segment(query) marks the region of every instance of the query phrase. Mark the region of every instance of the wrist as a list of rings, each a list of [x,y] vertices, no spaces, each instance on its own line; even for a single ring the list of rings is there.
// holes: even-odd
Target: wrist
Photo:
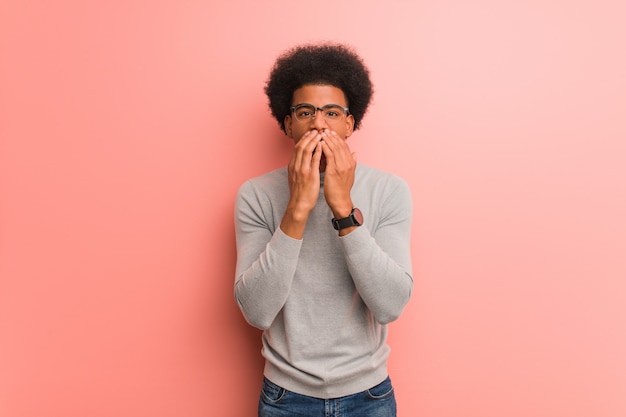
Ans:
[[[343,203],[332,206],[330,206],[334,218],[343,218],[349,216],[354,206],[351,200],[347,202]]]
[[[313,208],[301,205],[293,204],[295,205],[289,204],[286,208],[283,218],[287,218],[292,222],[298,222],[296,223],[302,222],[306,223],[307,220]]]
[[[282,219],[280,226],[281,230],[287,235],[293,238],[298,239],[302,239],[310,211],[311,210],[300,210],[293,208],[287,207]]]
[[[353,230],[357,227],[363,225],[363,217],[362,212],[357,207],[353,208],[348,216],[341,218],[333,218],[331,221],[334,229],[339,231],[341,236],[346,234]]]

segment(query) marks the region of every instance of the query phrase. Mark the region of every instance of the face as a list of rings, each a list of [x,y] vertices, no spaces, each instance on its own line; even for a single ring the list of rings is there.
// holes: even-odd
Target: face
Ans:
[[[323,116],[321,111],[318,110],[315,117],[305,121],[296,119],[293,113],[291,113],[285,117],[285,130],[287,135],[297,143],[303,135],[305,133],[310,130],[316,130],[320,132],[326,129],[334,131],[345,140],[352,134],[354,126],[354,119],[351,114],[332,120]],[[309,103],[316,107],[322,107],[329,104],[337,104],[344,107],[349,107],[345,95],[342,90],[336,87],[328,85],[306,85],[294,91],[292,105],[296,105],[304,103]]]

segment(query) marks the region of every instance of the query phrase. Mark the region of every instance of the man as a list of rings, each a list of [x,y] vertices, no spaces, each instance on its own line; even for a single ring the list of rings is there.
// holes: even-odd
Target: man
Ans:
[[[271,111],[283,131],[295,142],[294,151],[288,166],[247,181],[238,192],[235,215],[237,248],[235,297],[247,321],[262,331],[262,353],[265,359],[264,379],[259,404],[259,416],[396,416],[396,403],[387,369],[387,324],[397,318],[409,299],[412,287],[410,248],[411,197],[406,183],[398,177],[357,163],[346,141],[360,125],[373,93],[369,72],[358,55],[348,47],[336,43],[296,47],[280,56],[273,67],[265,88]]]

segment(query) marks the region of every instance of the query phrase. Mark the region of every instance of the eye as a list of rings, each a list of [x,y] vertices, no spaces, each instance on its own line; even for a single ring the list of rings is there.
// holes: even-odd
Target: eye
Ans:
[[[344,113],[342,108],[336,105],[331,105],[327,107],[326,107],[324,111],[324,116],[329,119],[337,119],[341,117]]]
[[[301,109],[296,112],[297,117],[302,118],[307,118],[311,117],[312,113],[311,111],[303,109]]]
[[[305,105],[300,105],[296,107],[294,112],[297,119],[304,120],[306,120],[312,118],[314,113],[315,113],[315,108],[312,106],[307,104]]]

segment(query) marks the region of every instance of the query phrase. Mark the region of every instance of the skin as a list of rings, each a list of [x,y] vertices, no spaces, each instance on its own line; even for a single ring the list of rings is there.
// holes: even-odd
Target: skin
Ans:
[[[354,130],[354,119],[352,115],[348,115],[337,121],[330,123],[320,115],[309,121],[299,121],[291,113],[285,117],[285,132],[294,142],[294,151],[288,166],[288,173],[290,193],[290,199],[280,225],[282,232],[295,239],[302,239],[307,220],[317,201],[320,190],[320,172],[325,172],[324,189],[324,197],[335,218],[347,217],[354,206],[350,194],[354,179],[356,164],[356,157],[346,142]],[[319,107],[329,104],[337,104],[348,107],[347,100],[342,90],[331,85],[306,85],[294,91],[292,104],[309,103]],[[343,236],[353,231],[357,226],[339,230],[339,235]]]

